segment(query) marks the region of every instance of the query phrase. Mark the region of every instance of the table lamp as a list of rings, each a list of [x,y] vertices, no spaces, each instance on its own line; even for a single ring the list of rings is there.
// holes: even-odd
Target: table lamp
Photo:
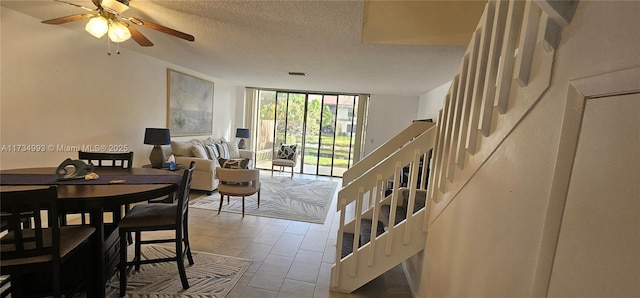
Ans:
[[[249,138],[250,136],[250,130],[245,128],[237,128],[236,135],[236,137],[241,138],[238,144],[238,148],[241,149],[246,149],[246,144],[245,146],[244,138]]]
[[[161,128],[146,128],[145,131],[144,144],[154,145],[149,157],[151,163],[153,168],[161,168],[165,158],[161,145],[167,145],[171,143],[170,138],[170,133],[169,129]]]

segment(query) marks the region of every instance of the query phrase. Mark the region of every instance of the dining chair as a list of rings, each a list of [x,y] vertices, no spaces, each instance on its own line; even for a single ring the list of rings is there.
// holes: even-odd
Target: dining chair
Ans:
[[[110,152],[94,152],[78,151],[78,159],[86,161],[90,164],[94,165],[94,167],[109,167],[122,168],[127,169],[132,168],[133,160],[133,152],[112,153]]]
[[[115,168],[130,169],[133,165],[133,152],[120,153],[102,152],[94,152],[78,151],[78,159],[86,162],[97,168]],[[123,213],[121,207],[113,210],[104,210],[107,212],[111,212],[113,215],[114,224],[121,218]],[[81,223],[86,225],[86,214],[81,212]],[[66,224],[66,217],[65,215],[73,212],[64,211],[62,216],[63,224]],[[124,214],[130,209],[130,205],[128,203],[124,208]]]
[[[35,296],[46,296],[61,297],[62,293],[68,290],[79,289],[78,285],[85,284],[92,286],[97,286],[91,277],[91,269],[74,276],[80,278],[74,287],[68,288],[61,286],[63,280],[67,281],[68,274],[62,272],[66,264],[85,264],[80,268],[89,268],[86,258],[89,254],[91,247],[89,241],[96,228],[87,225],[79,226],[59,226],[57,204],[58,198],[56,185],[52,187],[27,190],[5,191],[1,192],[0,208],[9,215],[6,218],[7,230],[0,240],[1,244],[0,275],[10,275],[10,289],[12,297]],[[22,224],[26,213],[32,222],[31,227],[26,227]],[[33,278],[34,274],[39,277],[48,276],[51,285],[39,278]],[[76,265],[64,272],[80,272]]]
[[[133,167],[133,152],[94,152],[78,151],[78,159],[85,161],[97,168],[116,168],[129,169]],[[104,211],[112,213],[113,224],[116,225],[123,215],[122,207],[119,207]],[[130,204],[124,204],[124,215],[131,209]],[[86,217],[84,211],[81,214],[81,220],[82,224],[86,224]],[[128,242],[132,244],[132,239],[131,235],[127,235]]]
[[[216,168],[216,174],[220,182],[218,186],[218,191],[221,196],[218,214],[220,213],[222,208],[224,197],[226,195],[228,201],[230,196],[237,196],[242,197],[242,215],[244,218],[245,212],[245,197],[250,196],[257,193],[257,205],[259,208],[260,202],[260,173],[259,169],[235,169],[218,167],[220,168]]]
[[[184,170],[180,186],[176,194],[177,198],[176,204],[170,203],[164,203],[142,204],[134,206],[118,223],[120,238],[120,262],[119,266],[120,284],[120,296],[126,295],[127,275],[130,266],[135,266],[135,270],[139,271],[141,264],[147,264],[173,261],[177,262],[178,270],[183,288],[188,290],[189,286],[185,270],[184,261],[186,256],[190,265],[194,264],[190,248],[188,233],[188,200],[192,175],[195,167],[195,162],[192,161],[189,168]],[[175,242],[176,257],[153,259],[141,259],[141,244],[147,244],[166,243]],[[175,237],[168,239],[142,240],[141,236],[142,232],[155,231],[162,231],[165,230],[175,230]],[[127,242],[125,238],[125,233],[135,233],[134,256],[133,261],[127,261]]]

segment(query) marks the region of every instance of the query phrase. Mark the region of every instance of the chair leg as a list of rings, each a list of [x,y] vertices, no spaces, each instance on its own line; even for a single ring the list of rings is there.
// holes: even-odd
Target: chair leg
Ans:
[[[183,233],[184,249],[186,253],[189,264],[191,265],[195,264],[191,253],[189,240],[188,229],[188,219],[187,221],[188,216],[186,214],[185,217],[183,225]]]
[[[294,175],[294,167],[291,167],[291,179],[293,179]]]
[[[274,166],[272,163],[271,172],[271,178],[273,178]]]
[[[176,259],[179,273],[183,289],[188,289],[189,285],[186,274],[182,249],[182,240],[180,239],[176,239]]]
[[[258,190],[257,197],[257,208],[261,207],[260,206],[260,190]]]
[[[224,195],[222,193],[221,195],[220,203],[219,207],[218,214],[220,214],[224,199]]]
[[[135,253],[134,258],[135,266],[135,270],[138,271],[140,270],[141,252],[141,233],[140,231],[136,231],[135,234],[136,239],[134,247],[135,247]]]
[[[60,298],[61,296],[61,282],[60,284],[61,278],[60,274],[61,268],[61,264],[59,258],[58,261],[54,263],[52,273],[52,293],[54,298]]]
[[[120,248],[120,262],[119,267],[120,285],[119,289],[120,297],[124,297],[126,293],[127,273],[127,263],[126,265],[127,257],[127,244],[126,233],[121,231],[120,234],[120,238],[119,242]]]
[[[242,217],[244,217],[245,213],[245,196],[242,196]]]
[[[133,243],[132,233],[127,233],[127,241],[129,245]],[[130,204],[125,204],[124,209],[124,214],[128,213],[130,210],[131,209]]]

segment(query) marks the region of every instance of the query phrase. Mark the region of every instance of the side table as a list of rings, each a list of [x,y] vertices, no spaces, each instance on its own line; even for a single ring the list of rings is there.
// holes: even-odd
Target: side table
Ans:
[[[174,169],[166,168],[163,167],[162,169],[164,170],[173,171],[184,170],[185,167],[184,166],[180,164],[176,164]],[[146,164],[141,167],[143,168],[152,168],[152,165],[150,164]]]

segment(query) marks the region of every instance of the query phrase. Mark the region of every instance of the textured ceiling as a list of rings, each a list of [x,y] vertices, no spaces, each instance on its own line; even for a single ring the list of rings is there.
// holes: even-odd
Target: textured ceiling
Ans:
[[[362,43],[363,9],[366,4],[362,1],[226,1],[192,0],[169,1],[161,0],[131,0],[129,10],[123,15],[139,17],[194,35],[196,40],[192,43],[145,28],[138,29],[156,45],[146,48],[140,47],[132,40],[122,43],[122,54],[126,55],[126,50],[133,50],[241,86],[318,91],[326,91],[416,96],[443,84],[451,79],[464,52],[464,46],[448,46],[408,45]],[[51,1],[28,1],[2,0],[3,7],[12,9],[42,20],[85,12],[81,9],[67,4]],[[73,30],[92,38],[84,30],[85,20],[60,25],[60,30]],[[70,2],[93,8],[91,1],[80,0]],[[287,75],[290,71],[305,72],[308,76],[294,77]]]

